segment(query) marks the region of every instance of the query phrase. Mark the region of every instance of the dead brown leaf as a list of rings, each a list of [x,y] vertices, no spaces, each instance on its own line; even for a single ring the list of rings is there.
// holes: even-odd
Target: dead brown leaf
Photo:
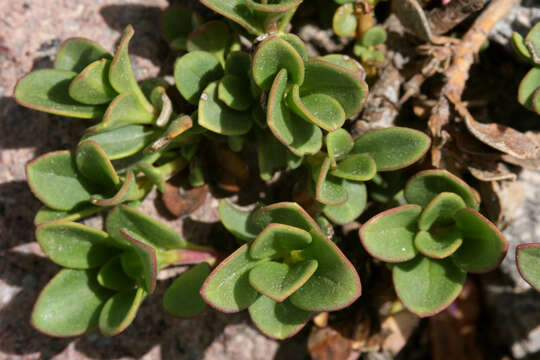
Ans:
[[[201,206],[202,206],[206,199],[209,191],[208,185],[204,185],[199,187],[193,188],[188,185],[184,180],[183,183],[178,186],[166,182],[166,190],[162,195],[162,199],[165,206],[175,217],[184,217],[189,215]]]

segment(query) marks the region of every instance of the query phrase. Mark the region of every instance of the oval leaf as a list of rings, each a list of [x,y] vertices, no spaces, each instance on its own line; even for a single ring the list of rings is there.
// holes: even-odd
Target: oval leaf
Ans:
[[[534,288],[538,291],[540,291],[540,243],[532,243],[528,244],[522,244],[516,247],[516,262],[520,273],[524,280],[526,281]]]
[[[57,53],[54,65],[54,69],[67,70],[79,73],[90,64],[101,59],[113,59],[109,52],[96,42],[83,38],[72,38],[65,41],[60,47]]]
[[[120,180],[112,164],[104,151],[97,142],[90,140],[86,140],[78,144],[75,157],[78,169],[88,180],[101,186],[108,190],[115,189],[120,182]]]
[[[520,104],[521,104],[531,111],[535,111],[533,104],[533,99],[536,92],[540,87],[540,67],[533,67],[525,76],[521,81],[518,92],[518,100]]]
[[[163,301],[163,306],[167,312],[174,316],[186,318],[190,318],[201,314],[206,311],[207,306],[200,294],[201,287],[211,271],[209,264],[204,262],[197,265],[183,273],[174,281],[164,294]]]
[[[162,34],[173,50],[186,50],[186,43],[188,35],[197,27],[201,25],[202,21],[199,15],[192,10],[181,6],[171,6],[164,11],[160,19],[160,25]]]
[[[333,223],[343,225],[352,222],[361,215],[366,205],[367,199],[367,193],[365,184],[362,182],[356,182],[343,179],[341,182],[341,186],[347,191],[348,199],[344,204],[336,206],[331,206],[325,205],[321,206],[324,215],[330,219]]]
[[[255,259],[261,259],[270,258],[282,253],[305,248],[311,243],[311,235],[306,231],[292,226],[273,223],[267,226],[257,237],[255,241],[251,245],[249,251],[251,257]]]
[[[228,231],[238,238],[246,242],[251,241],[256,238],[258,232],[251,220],[252,210],[243,210],[238,208],[224,199],[219,202],[218,210],[220,219],[222,223]]]
[[[102,121],[96,128],[97,130],[108,129],[133,124],[152,124],[155,120],[155,116],[144,108],[136,96],[130,92],[126,92],[117,96],[108,106]]]
[[[99,321],[99,327],[102,334],[106,336],[113,336],[118,334],[127,328],[131,324],[134,319],[141,304],[145,297],[145,291],[141,288],[139,288],[118,293],[107,301],[100,314]]]
[[[341,205],[347,201],[348,195],[345,189],[341,185],[341,179],[330,175],[328,173],[330,169],[330,160],[327,156],[319,168],[314,170],[314,176],[317,176],[316,191],[316,200],[326,205],[334,206]]]
[[[102,286],[109,289],[117,291],[124,291],[133,289],[136,285],[136,281],[125,273],[123,269],[120,256],[115,256],[108,261],[101,267],[97,276],[98,283]]]
[[[144,242],[144,240],[135,233],[127,229],[121,229],[120,233],[130,245],[131,249],[137,256],[142,266],[142,273],[138,275],[142,278],[142,286],[148,294],[152,293],[155,289],[158,269],[157,262],[157,257],[156,250],[151,246]]]
[[[127,157],[136,153],[145,148],[156,136],[156,132],[152,127],[141,125],[128,125],[122,127],[98,132],[94,132],[84,137],[84,140],[88,140],[96,142],[103,150],[110,160],[115,160]]]
[[[318,225],[302,207],[296,203],[286,202],[276,203],[257,210],[253,213],[252,218],[253,223],[261,230],[273,223],[288,225],[293,227],[302,229],[308,232],[316,231],[321,232],[321,231]]]
[[[249,87],[249,82],[244,78],[232,75],[225,75],[219,83],[218,92],[218,98],[225,104],[233,110],[242,111],[249,109],[255,100],[252,98]]]
[[[201,3],[218,13],[228,18],[242,26],[249,32],[256,35],[260,35],[264,33],[264,30],[258,18],[247,6],[245,0],[201,0]]]
[[[433,226],[448,225],[453,223],[456,212],[466,207],[466,205],[462,198],[455,193],[443,192],[435,197],[425,208],[422,213],[418,222],[419,229],[428,231]]]
[[[354,154],[346,157],[337,164],[337,168],[331,171],[330,174],[337,177],[353,181],[366,181],[371,179],[377,174],[377,168],[374,160],[369,154]]]
[[[84,104],[95,105],[104,104],[110,102],[117,94],[111,86],[108,79],[109,69],[111,61],[107,59],[101,59],[90,64],[71,81],[69,88],[69,93],[70,97],[79,102]]]
[[[326,146],[329,157],[333,167],[337,166],[336,165],[336,161],[346,155],[350,152],[353,146],[353,141],[351,136],[346,130],[342,129],[337,130],[329,133],[326,137]]]
[[[424,255],[429,257],[438,259],[445,258],[453,254],[463,244],[463,236],[461,231],[455,227],[449,227],[445,228],[440,228],[430,231],[419,231],[416,235],[414,243],[418,251]]]
[[[357,27],[357,19],[353,3],[341,5],[335,12],[333,18],[333,29],[335,33],[339,36],[346,37],[353,37],[356,35]]]
[[[225,55],[231,41],[231,35],[228,27],[226,23],[221,21],[211,21],[199,27],[190,34],[187,40],[187,49],[189,52],[198,51],[204,51],[213,55],[224,65],[225,63]]]

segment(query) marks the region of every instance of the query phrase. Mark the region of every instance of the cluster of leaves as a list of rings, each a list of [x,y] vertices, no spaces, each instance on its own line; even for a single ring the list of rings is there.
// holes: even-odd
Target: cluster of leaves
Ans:
[[[354,37],[356,40],[353,51],[355,55],[361,59],[362,63],[367,69],[374,68],[381,65],[384,60],[384,51],[381,46],[386,42],[387,34],[383,26],[374,26],[373,10],[377,3],[385,0],[334,0],[339,6],[334,14],[333,21],[333,29],[336,34],[343,37]]]
[[[537,113],[540,115],[540,22],[531,29],[524,39],[518,32],[513,33],[512,44],[515,50],[515,51],[522,60],[534,66],[521,81],[518,92],[518,101],[528,109]]]
[[[506,253],[508,246],[506,239],[493,224],[478,212],[479,202],[477,194],[463,181],[444,170],[428,170],[419,173],[412,177],[404,188],[403,196],[408,204],[382,212],[365,223],[358,232],[365,250],[372,256],[391,265],[395,290],[403,305],[412,312],[420,316],[430,316],[448,307],[459,294],[465,281],[466,273],[484,273],[492,270],[500,264]]]
[[[66,220],[51,221],[39,225],[36,230],[36,237],[41,247],[48,257],[63,268],[43,289],[36,303],[31,317],[33,326],[46,334],[63,337],[79,335],[98,327],[103,335],[112,336],[121,332],[133,321],[143,300],[155,290],[157,275],[160,269],[173,264],[201,263],[186,273],[184,277],[174,282],[165,294],[163,304],[166,310],[175,316],[192,317],[204,311],[206,306],[198,294],[199,287],[210,270],[210,264],[201,260],[213,261],[213,256],[202,248],[186,242],[175,231],[132,207],[120,205],[109,213],[106,223],[106,232],[78,223]]]

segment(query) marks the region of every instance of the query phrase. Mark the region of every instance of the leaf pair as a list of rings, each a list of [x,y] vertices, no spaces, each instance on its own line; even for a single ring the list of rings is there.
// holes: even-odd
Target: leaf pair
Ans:
[[[369,132],[354,140],[345,130],[340,129],[328,134],[326,140],[327,156],[321,159],[312,168],[312,177],[314,182],[315,198],[322,206],[323,213],[334,222],[340,224],[348,223],[358,217],[364,209],[367,197],[364,182],[373,179],[377,172],[391,171],[404,168],[419,160],[428,151],[430,144],[429,137],[418,131],[406,128],[393,127]]]
[[[220,205],[220,214],[222,221],[227,229],[249,243],[245,244],[225,260],[211,273],[202,286],[201,294],[208,304],[224,312],[236,312],[247,308],[254,323],[261,331],[271,337],[281,339],[292,336],[305,325],[312,312],[337,310],[347,306],[358,298],[361,290],[359,278],[352,265],[335,245],[325,237],[316,223],[301,207],[294,203],[280,203],[258,209],[252,212],[243,212],[222,201]]]
[[[540,22],[533,27],[525,38],[525,39],[518,33],[513,33],[512,44],[515,51],[521,59],[533,65],[534,66],[521,81],[518,92],[518,101],[528,109],[537,113],[540,115]]]
[[[488,272],[498,266],[506,254],[508,243],[504,237],[491,222],[478,213],[479,204],[475,193],[465,182],[443,170],[428,170],[415,175],[407,184],[404,190],[404,196],[409,204],[388,210],[375,216],[363,225],[359,232],[362,243],[367,252],[376,258],[394,264],[392,268],[395,291],[405,307],[419,316],[430,316],[443,310],[458,296],[462,288],[467,272],[478,273]]]

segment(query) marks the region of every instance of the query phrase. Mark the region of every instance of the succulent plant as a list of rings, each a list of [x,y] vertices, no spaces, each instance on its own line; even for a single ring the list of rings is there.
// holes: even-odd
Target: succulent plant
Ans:
[[[50,335],[62,337],[79,335],[97,327],[103,335],[110,336],[120,333],[131,323],[144,299],[154,291],[159,270],[173,264],[183,264],[202,263],[187,272],[192,278],[185,277],[181,283],[174,282],[165,295],[164,306],[171,313],[177,316],[192,317],[205,310],[196,301],[201,278],[196,275],[210,270],[209,262],[215,261],[211,250],[186,242],[175,231],[130,206],[121,205],[112,210],[107,219],[106,232],[78,223],[65,220],[53,221],[41,224],[36,228],[36,237],[42,249],[49,258],[63,268],[44,288],[36,302],[32,315],[32,324],[38,330]],[[196,299],[189,302],[182,299]]]
[[[516,263],[520,274],[524,280],[532,286],[535,290],[540,291],[540,243],[529,243],[517,246],[516,251]]]
[[[524,38],[517,32],[513,34],[512,44],[516,52],[521,59],[533,65],[533,67],[526,75],[520,83],[518,94],[518,101],[528,109],[537,113],[540,115],[540,23],[538,23],[529,31],[528,35]]]
[[[332,241],[325,236],[315,221],[297,203],[279,203],[249,211],[241,211],[223,200],[220,204],[220,217],[225,227],[233,234],[247,242],[214,269],[201,287],[201,295],[209,305],[223,312],[232,313],[247,309],[254,323],[262,332],[271,337],[281,339],[292,336],[304,326],[313,312],[338,310],[349,305],[359,297],[361,292],[360,280],[352,265]]]
[[[395,127],[371,131],[353,140],[350,134],[342,128],[328,134],[326,138],[326,153],[321,152],[308,160],[311,169],[312,185],[315,194],[315,198],[321,205],[324,215],[337,224],[345,224],[354,220],[362,213],[366,204],[367,196],[365,182],[373,179],[378,172],[394,171],[407,167],[422,158],[430,147],[430,138],[419,131],[407,128]]]
[[[407,309],[420,316],[430,316],[439,312],[448,307],[459,294],[463,286],[467,273],[485,273],[497,267],[505,256],[508,246],[507,240],[493,224],[478,212],[479,204],[476,194],[465,182],[444,170],[428,170],[419,173],[411,178],[405,188],[403,194],[408,204],[385,211],[372,218],[361,227],[359,233],[363,246],[370,255],[391,265],[394,285],[397,295]]]

